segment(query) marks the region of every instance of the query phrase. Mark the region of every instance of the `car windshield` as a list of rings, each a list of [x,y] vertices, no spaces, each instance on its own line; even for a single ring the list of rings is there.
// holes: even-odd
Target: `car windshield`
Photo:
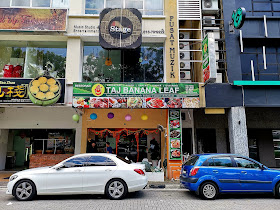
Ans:
[[[188,160],[187,158],[187,161],[183,164],[186,165],[192,165],[190,166],[195,165],[196,161],[200,158],[199,157],[195,155],[196,156],[190,156]]]
[[[131,164],[131,161],[119,156],[116,156],[117,158],[128,164]]]

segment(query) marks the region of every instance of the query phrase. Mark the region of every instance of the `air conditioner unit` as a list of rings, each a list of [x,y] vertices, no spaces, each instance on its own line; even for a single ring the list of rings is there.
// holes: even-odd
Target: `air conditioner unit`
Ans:
[[[218,13],[219,9],[218,4],[218,0],[202,0],[202,12],[205,14],[214,14]]]
[[[215,25],[215,16],[204,16],[203,19],[203,26],[211,26]]]
[[[190,50],[190,47],[189,42],[179,42],[179,49],[182,50]]]
[[[190,71],[184,71],[186,70],[182,71],[181,69],[180,74],[180,79],[183,80],[190,80],[191,79],[191,75]]]
[[[190,60],[190,52],[188,51],[186,52],[180,52],[180,60]]]
[[[186,69],[191,69],[191,66],[190,61],[180,61],[180,68],[181,70]]]
[[[216,83],[222,83],[222,73],[217,73]]]
[[[180,31],[179,34],[179,39],[190,39],[190,34],[191,33],[187,32]]]

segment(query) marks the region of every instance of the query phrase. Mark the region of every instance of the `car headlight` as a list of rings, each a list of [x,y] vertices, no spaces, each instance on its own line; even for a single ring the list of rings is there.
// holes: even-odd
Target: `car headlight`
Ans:
[[[12,175],[9,179],[9,181],[12,181],[18,177],[18,175]]]

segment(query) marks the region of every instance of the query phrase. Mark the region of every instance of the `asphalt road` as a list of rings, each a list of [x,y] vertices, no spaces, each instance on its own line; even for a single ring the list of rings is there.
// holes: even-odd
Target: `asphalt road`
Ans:
[[[156,189],[152,190],[145,190],[135,193],[129,194],[127,198],[123,200],[117,201],[108,200],[105,196],[91,195],[52,196],[37,196],[35,200],[27,202],[20,202],[16,200],[11,196],[5,194],[5,189],[0,189],[0,210],[13,209],[19,210],[21,209],[25,210],[34,209],[52,209],[50,210],[59,209],[70,209],[72,210],[77,209],[81,210],[86,209],[111,209],[116,210],[137,209],[152,209],[169,210],[192,209],[196,210],[201,209],[205,210],[212,209],[218,210],[219,209],[254,210],[260,209],[265,210],[274,210],[279,209],[280,199],[276,199],[271,195],[221,195],[217,200],[209,201],[202,200],[186,190],[160,190]]]

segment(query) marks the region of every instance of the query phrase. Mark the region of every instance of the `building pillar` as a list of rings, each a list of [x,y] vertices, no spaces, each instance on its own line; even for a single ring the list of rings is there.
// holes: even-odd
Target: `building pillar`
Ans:
[[[83,49],[83,43],[79,37],[69,37],[67,43],[67,48],[66,67],[66,80],[69,85],[70,82],[70,84],[74,82],[81,82],[82,80],[82,75]]]
[[[232,107],[229,112],[228,117],[229,136],[230,146],[230,152],[236,154],[242,155],[248,157],[249,155],[248,141],[247,132],[246,120],[245,107]]]
[[[9,130],[7,129],[3,129],[1,130],[0,128],[0,170],[6,169],[5,168],[6,158],[8,142]]]
[[[226,132],[224,128],[217,128],[216,131],[216,143],[217,153],[227,153],[227,143]]]

